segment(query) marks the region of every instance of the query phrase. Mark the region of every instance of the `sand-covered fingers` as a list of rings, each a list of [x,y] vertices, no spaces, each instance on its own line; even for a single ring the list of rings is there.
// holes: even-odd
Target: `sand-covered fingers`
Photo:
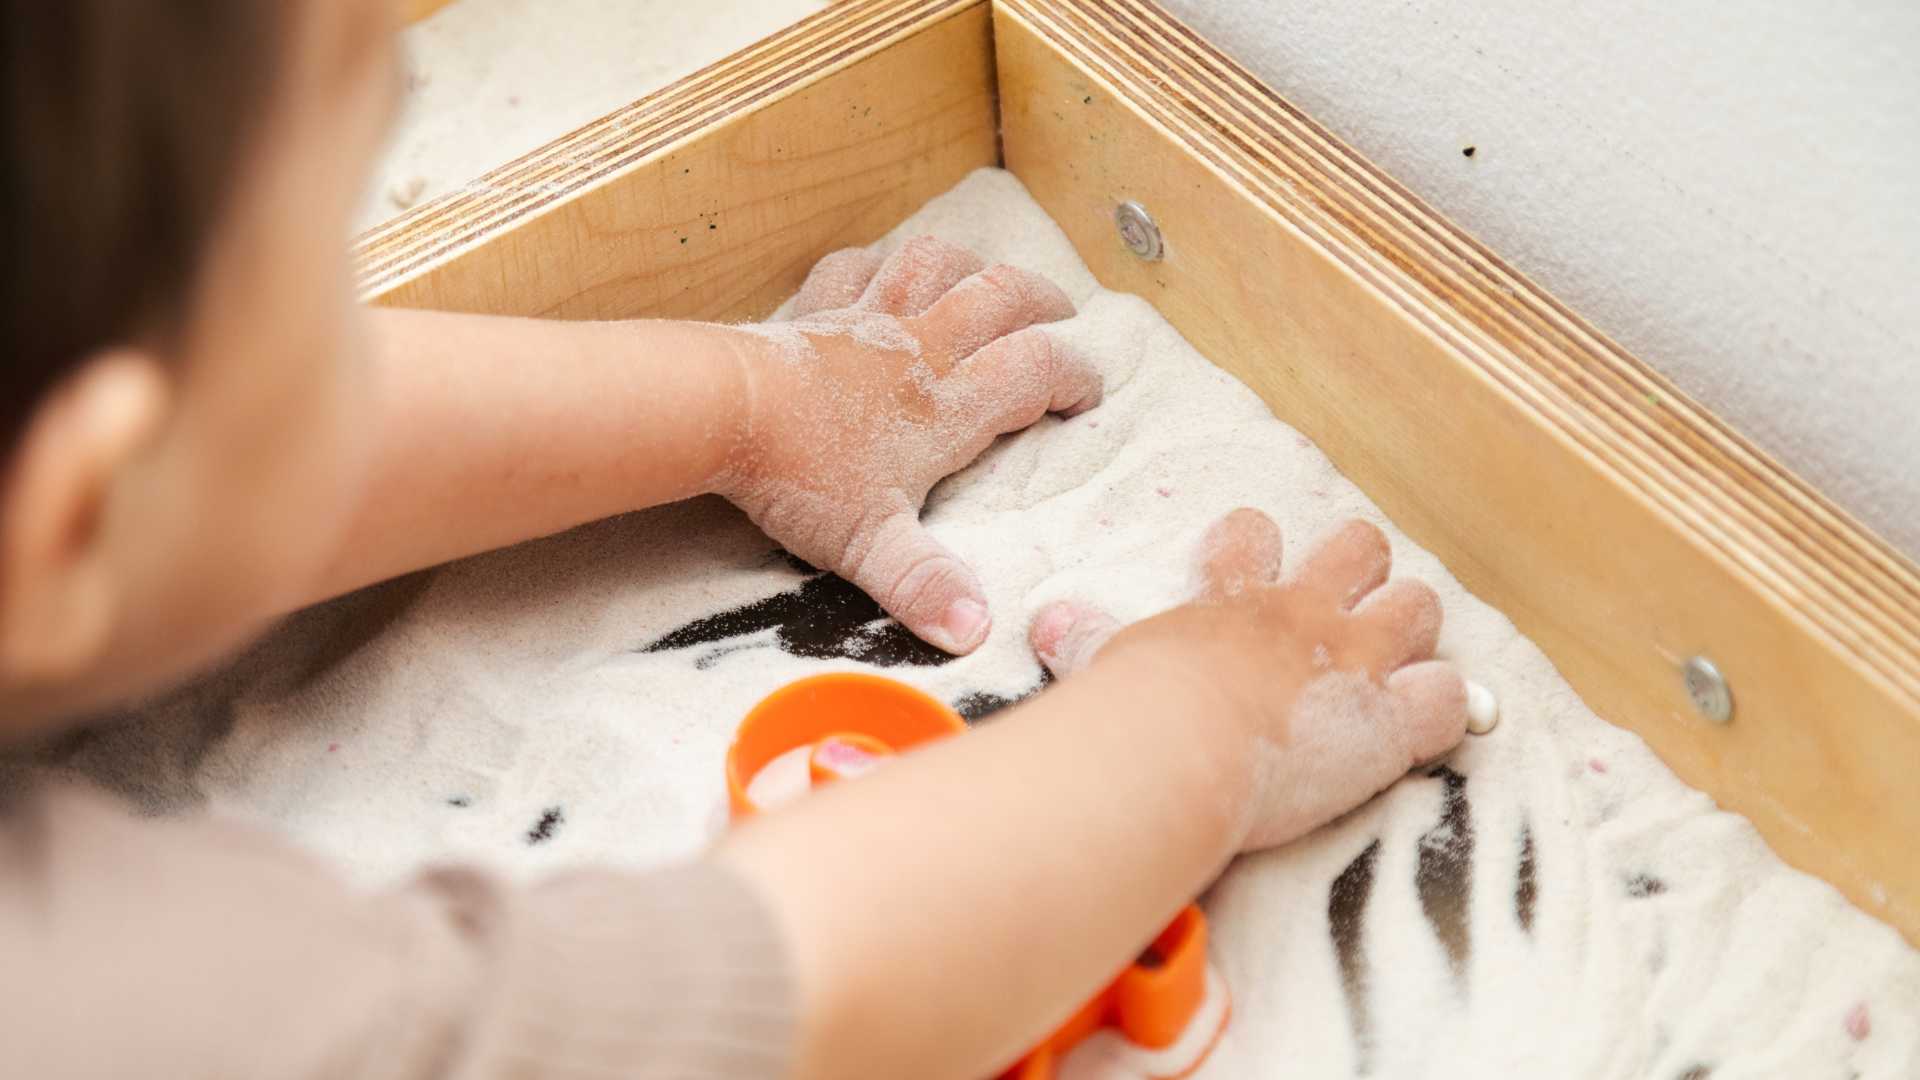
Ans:
[[[985,267],[984,260],[967,249],[929,236],[911,238],[881,265],[853,306],[900,317],[920,316],[955,287]]]
[[[1424,582],[1402,579],[1393,581],[1371,592],[1355,607],[1352,617],[1361,632],[1360,651],[1374,675],[1382,676],[1406,665],[1430,659],[1437,648],[1443,617],[1438,594]]]
[[[802,319],[820,312],[850,307],[859,301],[883,265],[879,254],[858,247],[834,252],[824,257],[813,267],[794,300],[791,312],[793,318]]]
[[[1284,544],[1280,527],[1261,511],[1243,507],[1232,511],[1211,526],[1203,536],[1196,554],[1199,581],[1197,593],[1201,600],[1212,603],[1228,601],[1256,589],[1268,588],[1277,584],[1281,578]]]
[[[1432,761],[1450,752],[1465,736],[1468,719],[1468,703],[1466,683],[1453,665],[1442,661],[1427,660],[1401,668],[1388,677],[1386,685],[1393,705],[1394,719],[1408,752],[1410,765]]]
[[[914,510],[901,510],[878,520],[874,526],[857,531],[844,556],[831,566],[918,637],[957,656],[972,652],[984,641],[992,625],[984,591],[974,571],[925,529]]]
[[[1099,652],[1123,627],[1118,620],[1101,610],[1072,601],[1057,601],[1042,608],[1029,628],[1029,641],[1036,654],[1052,675],[1063,678],[1090,665]]]
[[[962,248],[931,238],[915,238],[883,261],[865,251],[836,252],[815,268],[792,307],[796,319],[785,336],[743,332],[734,339],[751,391],[739,445],[713,481],[713,490],[731,499],[787,549],[854,582],[921,639],[955,653],[970,652],[985,639],[991,622],[975,574],[923,530],[916,515],[933,485],[977,456],[996,436],[1030,425],[1050,410],[1072,413],[1094,406],[1102,396],[1100,375],[1085,359],[1030,327],[1070,316],[1074,309],[1061,290],[1031,274],[1006,266],[983,269],[983,260]]]
[[[1001,338],[1032,326],[1071,318],[1075,312],[1072,302],[1060,288],[1042,277],[1010,265],[998,264],[965,278],[944,295],[915,324],[926,345],[958,362]]]
[[[1103,395],[1103,378],[1086,358],[1041,327],[1031,327],[996,340],[967,359],[948,378],[947,404],[950,424],[956,429],[956,442],[983,447],[995,436],[1027,428],[1049,412],[1071,417],[1098,405]]]
[[[1293,576],[1292,583],[1295,588],[1339,609],[1350,610],[1370,593],[1388,580],[1392,564],[1390,543],[1380,529],[1366,522],[1351,520],[1311,551]]]

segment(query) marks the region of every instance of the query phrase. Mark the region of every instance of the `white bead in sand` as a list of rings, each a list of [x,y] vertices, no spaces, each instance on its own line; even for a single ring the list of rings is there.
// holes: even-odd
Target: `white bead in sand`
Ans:
[[[1474,680],[1466,680],[1468,720],[1467,727],[1468,732],[1475,735],[1486,735],[1497,726],[1499,719],[1499,707],[1497,699],[1490,689]]]

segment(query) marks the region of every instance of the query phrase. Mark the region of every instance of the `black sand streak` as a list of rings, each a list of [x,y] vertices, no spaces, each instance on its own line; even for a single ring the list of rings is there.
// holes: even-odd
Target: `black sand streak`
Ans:
[[[976,723],[1002,710],[1022,702],[1043,690],[1054,681],[1050,672],[1042,667],[1039,682],[1027,690],[1010,697],[988,692],[977,692],[968,694],[952,703],[952,707],[970,724]]]
[[[1328,909],[1330,933],[1336,951],[1351,1019],[1356,1048],[1356,1075],[1368,1073],[1371,1041],[1371,1019],[1369,1010],[1364,933],[1364,914],[1371,895],[1376,864],[1382,847],[1381,840],[1375,839],[1336,878],[1330,887]]]
[[[1516,916],[1523,930],[1530,934],[1533,929],[1535,904],[1537,896],[1537,858],[1533,835],[1529,824],[1522,829],[1520,861],[1517,874],[1514,896]]]
[[[788,565],[806,577],[795,587],[750,604],[688,622],[636,651],[658,653],[708,646],[693,661],[697,670],[709,670],[734,653],[765,647],[765,643],[740,640],[771,629],[774,645],[790,655],[812,659],[847,659],[882,668],[905,666],[936,667],[953,661],[953,656],[918,639],[884,612],[876,602],[837,575],[821,572],[793,556],[783,556]],[[1049,673],[1040,668],[1035,685],[1012,696],[984,691],[967,694],[951,704],[969,723],[976,722],[1026,699],[1053,682]]]
[[[550,840],[565,820],[564,810],[558,806],[546,808],[537,822],[525,835],[528,845],[535,845]]]
[[[806,576],[797,587],[746,605],[689,622],[637,651],[655,653],[715,644],[773,629],[779,648],[793,656],[816,659],[851,659],[881,667],[942,665],[953,657],[917,638],[885,614],[876,602],[836,575],[820,572],[803,562],[788,556],[788,563]],[[709,651],[695,662],[705,669],[739,645]]]
[[[1470,803],[1466,795],[1466,777],[1443,765],[1427,774],[1444,782],[1441,820],[1420,839],[1415,883],[1423,911],[1445,950],[1455,977],[1462,978],[1471,949],[1470,905],[1472,860],[1474,845]]]

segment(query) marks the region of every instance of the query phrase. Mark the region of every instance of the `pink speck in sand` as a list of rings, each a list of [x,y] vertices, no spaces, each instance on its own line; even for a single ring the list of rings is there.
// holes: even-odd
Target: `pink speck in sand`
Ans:
[[[1870,1036],[1872,1028],[1871,1019],[1867,1003],[1863,1001],[1855,1004],[1846,1014],[1844,1024],[1847,1034],[1856,1041],[1863,1041]]]
[[[1098,524],[1103,527],[1112,527],[1112,520],[1108,517],[1103,516],[1098,519]]]
[[[1588,763],[1588,767],[1594,772],[1600,774],[1605,774],[1608,770],[1606,763],[1602,760],[1598,758],[1592,758]]]
[[[327,752],[331,753],[339,750],[341,744],[337,743],[330,743],[327,748]]]
[[[1173,493],[1172,489],[1164,486],[1156,487],[1156,493],[1163,498],[1168,498],[1172,497]]]
[[[1096,419],[1088,422],[1089,428],[1096,429],[1100,427],[1100,421]]]

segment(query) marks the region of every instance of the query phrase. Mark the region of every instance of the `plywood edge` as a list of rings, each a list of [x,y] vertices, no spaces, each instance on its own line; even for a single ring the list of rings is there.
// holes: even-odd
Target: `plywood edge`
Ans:
[[[363,234],[354,248],[360,293],[369,302],[473,311],[599,318],[651,315],[734,319],[760,313],[796,286],[807,265],[833,247],[869,242],[915,207],[998,156],[989,22],[985,0],[854,0],[831,8]]]
[[[1277,414],[1313,438],[1402,526],[1540,645],[1598,713],[1641,734],[1681,777],[1752,820],[1776,851],[1920,942],[1920,860],[1911,855],[1920,802],[1906,775],[1920,756],[1920,570],[1665,380],[1456,228],[1147,0],[995,0],[1005,161],[1063,227],[1104,284],[1149,298],[1201,349],[1262,394]],[[1712,725],[1692,709],[1677,668],[1693,654],[1709,655],[1730,678],[1737,706],[1732,724]],[[1148,207],[1166,232],[1167,258],[1146,264],[1124,249],[1113,228],[1113,206],[1130,198]]]

